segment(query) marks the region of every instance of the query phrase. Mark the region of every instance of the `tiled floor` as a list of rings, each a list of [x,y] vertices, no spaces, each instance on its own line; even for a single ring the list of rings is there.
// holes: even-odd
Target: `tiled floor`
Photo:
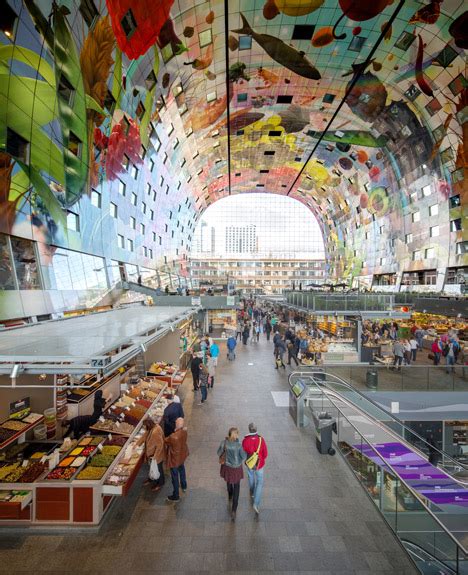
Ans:
[[[275,371],[271,346],[262,340],[258,345],[240,346],[235,362],[227,362],[222,354],[214,389],[205,405],[198,406],[188,380],[183,387],[184,405],[189,432],[191,454],[187,463],[189,490],[176,506],[165,503],[170,485],[157,495],[142,486],[143,474],[137,481],[129,496],[118,501],[107,521],[98,534],[6,536],[0,535],[0,572],[16,573],[37,571],[64,573],[168,573],[308,573],[318,575],[339,575],[414,574],[416,571],[340,457],[319,456],[309,432],[295,429],[286,407],[277,407],[271,392],[286,391],[286,374]],[[244,434],[250,421],[255,421],[267,442],[270,453],[266,468],[264,498],[258,520],[249,504],[247,480],[242,481],[237,523],[230,522],[224,481],[220,478],[216,449],[229,427],[236,424]]]

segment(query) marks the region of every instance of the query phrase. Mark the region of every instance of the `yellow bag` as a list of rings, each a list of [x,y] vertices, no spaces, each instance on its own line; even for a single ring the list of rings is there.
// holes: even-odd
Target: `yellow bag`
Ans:
[[[259,453],[261,446],[262,441],[262,437],[259,436],[259,444],[257,449],[251,456],[247,458],[245,462],[246,466],[250,469],[254,469],[256,466],[258,462]]]

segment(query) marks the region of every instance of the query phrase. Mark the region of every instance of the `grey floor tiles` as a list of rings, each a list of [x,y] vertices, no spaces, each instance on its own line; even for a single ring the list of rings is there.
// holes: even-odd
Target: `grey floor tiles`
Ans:
[[[328,575],[412,575],[417,572],[340,457],[319,456],[309,431],[295,429],[286,407],[276,407],[270,391],[286,391],[288,370],[275,371],[271,345],[262,340],[258,345],[239,346],[235,362],[227,362],[222,351],[214,388],[204,406],[198,406],[188,379],[181,390],[190,438],[190,455],[187,465],[189,489],[176,506],[165,503],[165,497],[171,492],[169,483],[157,496],[143,486],[144,470],[128,496],[117,501],[98,534],[0,535],[0,571],[18,574],[23,572],[116,574],[125,573],[188,573],[265,574],[270,573]],[[265,487],[260,516],[256,517],[250,505],[246,478],[242,483],[240,502],[236,524],[230,522],[224,481],[220,478],[216,449],[230,426],[238,426],[244,434],[250,421],[255,421],[267,441],[270,453],[265,474]]]

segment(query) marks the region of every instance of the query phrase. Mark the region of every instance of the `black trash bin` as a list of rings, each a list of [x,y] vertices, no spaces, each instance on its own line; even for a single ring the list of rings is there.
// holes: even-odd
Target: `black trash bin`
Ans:
[[[378,374],[377,370],[373,369],[371,369],[367,371],[366,378],[366,386],[371,389],[377,389],[378,385]]]

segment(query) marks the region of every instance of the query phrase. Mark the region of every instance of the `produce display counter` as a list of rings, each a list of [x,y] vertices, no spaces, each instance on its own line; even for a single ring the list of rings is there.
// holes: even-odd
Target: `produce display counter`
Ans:
[[[89,434],[73,441],[65,440],[59,452],[57,443],[52,444],[52,453],[41,444],[41,450],[32,442],[28,450],[36,450],[25,463],[12,463],[0,462],[0,525],[54,526],[95,526],[101,522],[114,497],[125,495],[129,490],[143,462],[144,445],[137,445],[144,432],[142,428],[145,416],[161,416],[167,403],[164,396],[168,388],[167,383],[147,376],[134,385],[110,407]],[[10,478],[23,466],[27,468],[24,475],[15,482],[9,482]],[[55,458],[53,467],[49,460]],[[123,427],[124,433],[119,432],[119,427]]]
[[[0,450],[5,448],[9,445],[18,440],[24,440],[28,432],[32,431],[35,427],[44,422],[44,416],[40,414],[30,413],[21,419],[7,419],[0,424]]]
[[[119,373],[115,373],[108,377],[96,381],[96,376],[92,376],[79,382],[79,385],[85,385],[86,387],[71,389],[65,386],[67,393],[68,419],[81,415],[88,415],[93,412],[94,394],[99,389],[103,390],[104,397],[110,394],[114,397],[120,396],[120,387],[124,380],[130,376],[134,371],[135,367],[131,367]]]
[[[163,362],[152,363],[149,370],[148,369],[147,375],[155,378],[160,381],[167,383],[170,388],[176,391],[184,381],[187,374],[187,370],[181,370],[178,366],[167,364]]]
[[[32,491],[28,490],[25,491],[21,490],[0,490],[0,520],[16,519],[19,520],[29,518],[29,506],[32,501]]]

